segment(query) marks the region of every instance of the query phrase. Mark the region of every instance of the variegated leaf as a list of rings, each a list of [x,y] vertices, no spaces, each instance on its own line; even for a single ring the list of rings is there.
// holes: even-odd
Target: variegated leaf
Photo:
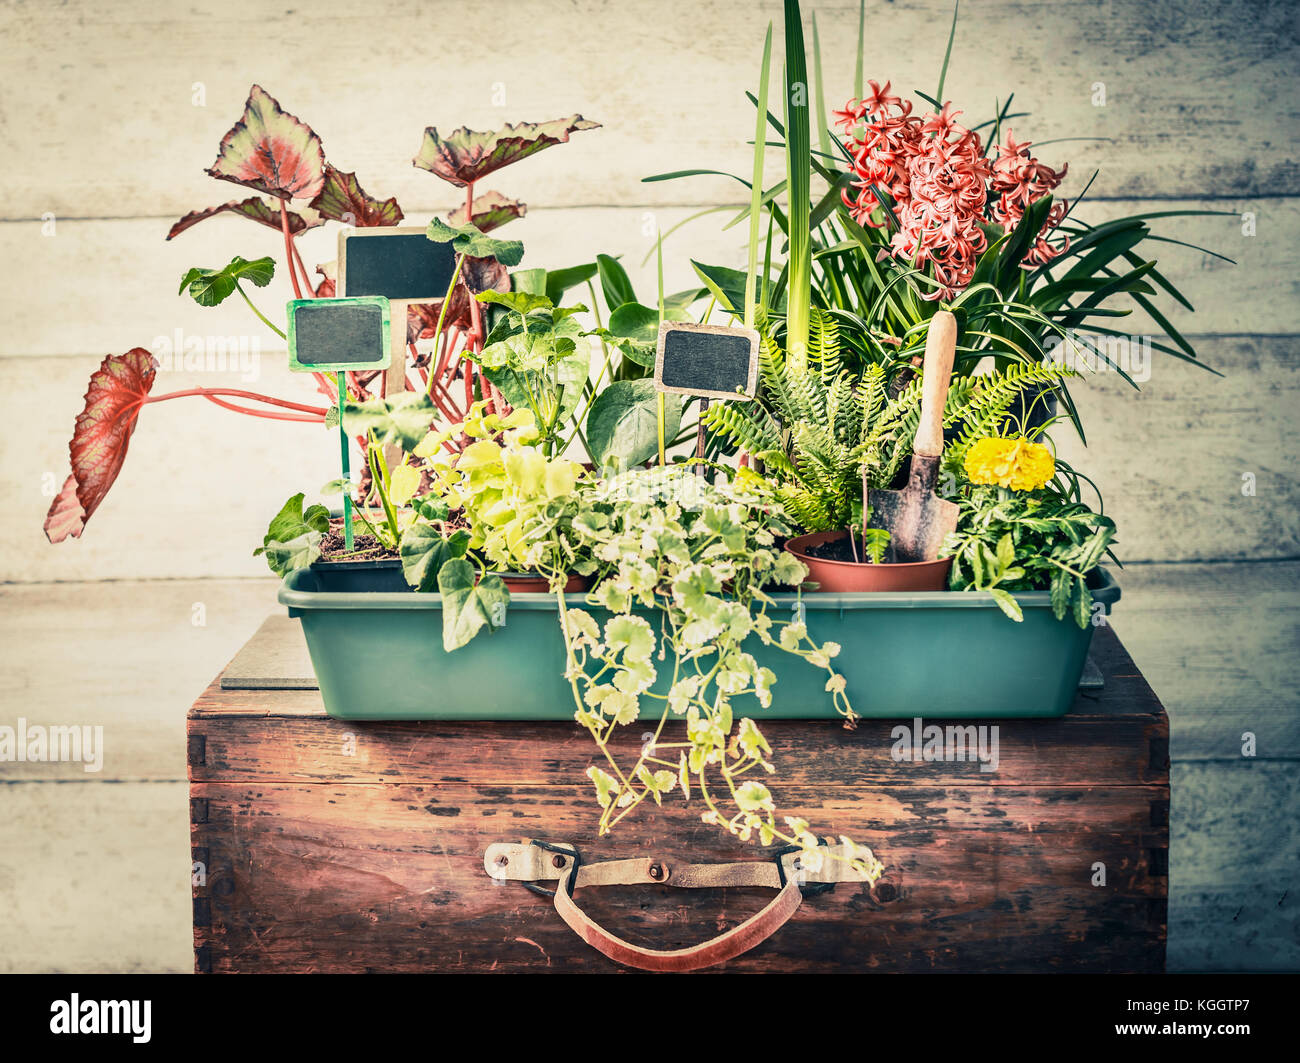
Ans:
[[[206,172],[212,176],[285,199],[314,199],[325,184],[325,157],[320,139],[309,126],[281,109],[277,101],[258,85],[254,85],[247,100],[244,115],[222,139],[216,161]]]
[[[420,152],[414,159],[414,165],[433,173],[457,187],[464,187],[503,167],[554,145],[567,142],[572,132],[598,128],[600,124],[576,115],[540,123],[506,124],[501,130],[493,132],[473,131],[463,126],[444,138],[432,126],[426,129]]]

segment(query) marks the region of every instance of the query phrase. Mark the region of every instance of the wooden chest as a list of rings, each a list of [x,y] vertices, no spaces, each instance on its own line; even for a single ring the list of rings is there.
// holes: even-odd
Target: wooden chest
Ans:
[[[585,864],[636,856],[651,868],[767,859],[700,821],[701,806],[674,795],[598,840],[592,792],[584,774],[595,750],[576,724],[356,723],[328,718],[314,689],[224,689],[220,678],[194,704],[188,720],[193,860],[195,968],[201,972],[601,971],[623,969],[575,936],[546,897],[487,875],[484,856],[489,844],[535,839],[576,848]],[[807,897],[779,931],[720,968],[737,971],[1160,971],[1164,967],[1168,854],[1168,719],[1110,628],[1100,628],[1091,650],[1105,687],[1081,691],[1072,712],[1060,720],[973,721],[997,728],[997,770],[981,770],[980,762],[899,759],[914,743],[895,729],[912,721],[866,721],[853,733],[834,722],[765,722],[778,771],[773,787],[780,810],[872,847],[887,869],[875,887],[852,881]],[[590,917],[633,946],[682,949],[746,921],[771,901],[773,890],[755,886],[687,890],[650,881],[576,891]],[[306,687],[300,634],[287,619],[273,618],[246,648],[263,673],[256,686]],[[226,685],[244,684],[243,666],[227,670]]]

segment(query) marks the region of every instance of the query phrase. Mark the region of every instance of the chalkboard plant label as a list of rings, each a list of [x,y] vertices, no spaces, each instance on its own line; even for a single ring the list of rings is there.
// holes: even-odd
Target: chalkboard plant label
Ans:
[[[722,399],[751,398],[757,393],[759,333],[746,328],[666,321],[659,326],[656,353],[654,378],[657,390],[697,397]]]
[[[444,299],[455,269],[455,255],[448,245],[429,241],[424,226],[386,226],[340,231],[337,290],[341,296],[380,296],[396,302],[437,302]]]
[[[288,339],[290,368],[296,371],[313,372],[387,368],[390,360],[390,317],[388,300],[375,296],[291,301],[288,305]]]

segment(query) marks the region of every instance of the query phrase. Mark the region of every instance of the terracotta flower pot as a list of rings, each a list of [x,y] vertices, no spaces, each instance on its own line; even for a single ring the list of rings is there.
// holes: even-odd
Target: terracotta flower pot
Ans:
[[[498,572],[499,575],[512,595],[518,593],[549,593],[549,586],[546,577],[535,573],[513,572]],[[577,574],[570,574],[564,588],[565,594],[581,593],[590,588],[590,578]]]
[[[808,548],[848,537],[845,530],[800,535],[788,541],[785,548],[808,567],[811,580],[819,584],[819,590],[826,592],[853,592],[942,591],[947,589],[951,558],[925,562],[882,564],[845,562],[815,557],[807,553]]]

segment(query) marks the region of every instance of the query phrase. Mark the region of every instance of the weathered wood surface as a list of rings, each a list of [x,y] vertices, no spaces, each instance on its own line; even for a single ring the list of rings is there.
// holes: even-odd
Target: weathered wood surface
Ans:
[[[195,263],[229,261],[234,255],[282,257],[284,245],[274,230],[221,216],[166,243],[164,237],[175,218],[155,215],[129,219],[63,219],[49,236],[40,220],[0,224],[0,256],[25,263],[23,283],[0,290],[0,310],[12,323],[0,337],[0,357],[29,358],[155,347],[157,336],[172,337],[178,327],[187,336],[255,336],[267,358],[283,362],[285,342],[261,324],[240,302],[209,309],[175,293],[179,278]],[[1229,210],[1227,215],[1161,218],[1148,223],[1155,234],[1199,245],[1234,260],[1234,265],[1191,248],[1159,243],[1144,249],[1159,259],[1161,271],[1197,308],[1194,314],[1167,298],[1157,300],[1178,330],[1203,335],[1238,333],[1274,335],[1300,333],[1300,252],[1294,236],[1300,227],[1300,201],[1277,198],[1236,203],[1190,198],[1160,203],[1131,199],[1079,204],[1076,216],[1093,224],[1149,211]],[[522,268],[537,266],[553,269],[591,261],[600,251],[620,257],[643,301],[653,303],[657,286],[655,243],[658,234],[689,218],[696,209],[645,206],[557,208],[533,197],[528,214],[502,232],[525,243]],[[689,260],[743,269],[747,261],[747,227],[723,228],[732,215],[722,212],[700,217],[665,239],[665,288],[672,292],[700,285]],[[303,234],[298,243],[309,269],[336,259],[338,226],[332,225]],[[271,317],[294,293],[281,271],[266,288],[249,293]],[[1139,310],[1114,326],[1136,334],[1161,333]],[[1240,213],[1254,212],[1254,236],[1243,235]],[[1166,357],[1156,353],[1156,385]],[[576,289],[572,298],[590,302],[585,289]],[[411,214],[412,224],[428,220],[429,214]],[[208,164],[201,154],[195,166]]]
[[[265,619],[254,634],[229,663],[216,681],[223,690],[315,690],[319,689],[300,623],[286,615],[273,614]]]
[[[223,690],[216,681],[189,712],[189,745],[194,857],[207,871],[195,894],[195,938],[199,970],[457,970],[613,967],[573,938],[548,905],[516,885],[493,885],[482,872],[482,851],[490,842],[534,837],[577,844],[590,861],[640,853],[696,862],[734,859],[755,854],[699,821],[698,808],[675,802],[630,820],[609,840],[594,836],[595,808],[584,771],[597,755],[577,725],[566,723],[367,723],[326,718],[317,691]],[[763,722],[780,774],[774,789],[781,810],[871,845],[890,870],[874,889],[844,887],[807,901],[793,924],[728,970],[1023,970],[1147,970],[1163,968],[1168,831],[1168,719],[1112,631],[1101,628],[1093,648],[1107,687],[1079,697],[1073,712],[1060,720],[944,722],[998,725],[999,768],[986,774],[976,763],[899,763],[892,759],[894,721],[865,721],[851,734],[833,722]],[[762,891],[726,891],[724,896],[632,887],[605,891],[584,905],[636,942],[677,948],[757,911]],[[1098,862],[1105,865],[1106,885],[1092,884]]]
[[[523,794],[513,787],[417,786],[199,784],[193,787],[195,859],[207,867],[207,885],[195,894],[197,969],[217,971],[611,970],[614,965],[577,940],[545,901],[515,884],[493,884],[482,870],[482,852],[489,842],[537,836],[576,844],[589,860],[642,854],[700,863],[751,856],[683,808],[649,813],[611,843],[592,837],[593,811],[586,789],[545,788]],[[818,795],[800,795],[790,811],[834,826],[875,847],[890,869],[874,889],[845,886],[806,901],[792,921],[758,949],[725,965],[727,970],[1160,970],[1163,965],[1167,830],[1154,822],[1168,792],[1164,787],[1129,787],[1121,810],[1049,789],[1014,793],[1001,788],[866,793],[827,782]],[[633,942],[663,948],[693,944],[753,914],[771,894],[751,890],[695,891],[628,887],[584,891],[582,901],[592,915]],[[1107,886],[1091,886],[1093,864],[1107,864]],[[890,815],[894,804],[912,809],[906,817]],[[953,824],[938,819],[955,810]]]
[[[7,179],[3,219],[61,216],[114,217],[183,212],[228,198],[201,173],[256,80],[318,131],[334,164],[357,172],[368,191],[397,196],[411,210],[454,205],[455,193],[409,165],[425,126],[496,128],[504,121],[539,120],[580,111],[606,126],[502,176],[500,189],[552,204],[690,203],[735,193],[726,180],[643,187],[644,174],[694,165],[747,173],[753,111],[742,92],[755,86],[764,23],[781,20],[780,4],[679,0],[516,2],[466,60],[434,63],[439,27],[457,26],[467,18],[460,3],[387,0],[361,8],[334,0],[284,10],[239,0],[215,10],[165,7],[139,0],[104,7],[84,0],[59,5],[11,0],[3,11],[8,89],[0,113],[5,158],[24,160]],[[1017,109],[1033,112],[1013,125],[1022,138],[1098,137],[1106,140],[1052,146],[1082,173],[1100,166],[1099,194],[1131,197],[1288,195],[1300,190],[1293,146],[1300,131],[1298,104],[1276,88],[1295,73],[1297,30],[1294,6],[1273,0],[1214,0],[1189,8],[1172,0],[965,4],[945,93],[978,122],[1015,91]],[[948,0],[898,3],[868,2],[867,76],[933,93],[952,7]],[[823,50],[828,106],[839,106],[852,92],[858,4],[852,0],[815,3]],[[381,40],[383,26],[411,27],[411,47],[385,50],[383,62],[364,62],[357,43]],[[202,106],[194,106],[196,81],[204,87]],[[1097,83],[1105,85],[1105,106],[1097,106]]]
[[[1239,759],[1232,761],[1174,763],[1172,774],[1169,917],[1169,966],[1170,970],[1300,971],[1300,824],[1292,811],[1300,806],[1300,776],[1296,760]]]
[[[6,763],[0,769],[0,974],[35,973],[129,973],[174,972],[192,969],[190,875],[186,860],[188,828],[185,781],[43,783],[10,781]],[[12,726],[13,715],[7,710],[0,717]]]

